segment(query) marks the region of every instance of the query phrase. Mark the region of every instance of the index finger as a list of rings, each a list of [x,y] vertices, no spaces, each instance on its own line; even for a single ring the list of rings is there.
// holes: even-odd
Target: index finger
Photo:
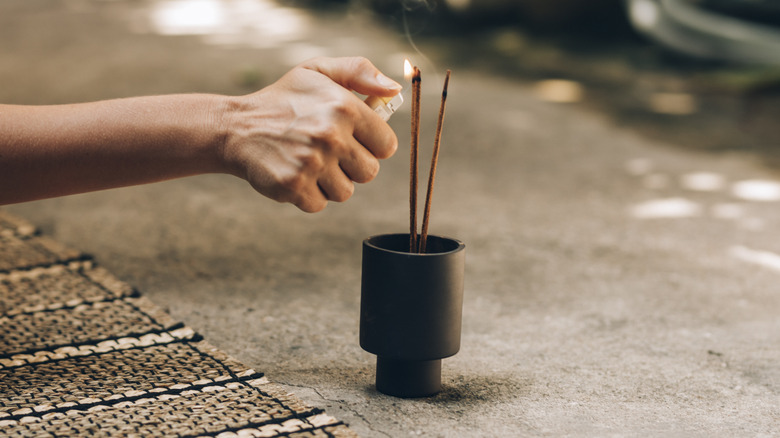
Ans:
[[[387,97],[394,96],[401,91],[401,85],[384,75],[367,59],[363,57],[333,58],[326,58],[322,57],[309,60],[301,64],[301,67],[322,73],[343,87],[367,96],[378,96]]]

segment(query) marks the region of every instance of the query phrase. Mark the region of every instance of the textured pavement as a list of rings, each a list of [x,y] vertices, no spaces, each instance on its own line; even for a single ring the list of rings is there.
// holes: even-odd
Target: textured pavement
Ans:
[[[581,106],[541,103],[527,84],[463,70],[453,71],[430,232],[462,239],[467,252],[462,350],[443,362],[444,392],[429,399],[403,400],[381,395],[372,388],[374,358],[357,346],[361,241],[368,235],[406,230],[409,106],[390,119],[402,146],[373,183],[358,187],[353,198],[313,216],[261,198],[243,182],[229,176],[209,175],[157,184],[9,206],[6,210],[27,218],[59,242],[93,255],[119,278],[137,288],[219,348],[343,421],[363,436],[772,436],[780,433],[780,295],[776,287],[780,269],[780,248],[775,231],[780,223],[778,177],[749,155],[696,153],[646,139]],[[154,37],[113,27],[81,62],[115,66],[96,70],[94,83],[69,88],[37,69],[38,83],[27,77],[1,100],[33,103],[154,92],[194,91],[239,92],[235,74],[270,64],[268,77],[287,67],[272,49],[239,46],[231,51],[193,37]],[[401,38],[370,28],[362,18],[323,16],[313,21],[311,33],[323,26],[333,32],[313,43],[285,42],[302,53],[365,54],[386,69],[404,55],[415,56]],[[434,66],[421,64],[424,72],[423,145],[431,145],[439,83]],[[62,27],[84,20],[106,26],[123,3],[84,2],[94,9],[55,16]],[[0,55],[0,78],[7,83],[19,74],[9,59],[32,61],[55,44],[44,37],[18,53]],[[4,38],[54,18],[28,11],[9,30],[7,14],[0,13]],[[142,47],[152,43],[147,55],[126,60],[135,73],[115,76],[124,62],[119,47]],[[66,78],[81,68],[55,55],[56,74]]]

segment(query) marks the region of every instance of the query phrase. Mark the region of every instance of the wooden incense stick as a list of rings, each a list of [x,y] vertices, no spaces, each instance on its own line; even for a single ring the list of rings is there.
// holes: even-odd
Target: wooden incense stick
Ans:
[[[432,195],[439,154],[442,128],[447,96],[448,85],[451,73],[448,68],[446,74],[442,92],[441,102],[438,117],[437,127],[435,132],[434,145],[428,182],[422,228],[419,245],[419,253],[426,253],[426,246],[430,213]]]
[[[417,203],[418,181],[418,162],[419,142],[420,118],[421,71],[415,66],[413,68],[412,85],[412,89],[411,130],[410,184],[410,253],[417,252]]]

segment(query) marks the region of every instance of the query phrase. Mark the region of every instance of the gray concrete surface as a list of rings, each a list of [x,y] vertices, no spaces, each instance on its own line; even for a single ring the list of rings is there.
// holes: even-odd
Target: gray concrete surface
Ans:
[[[780,433],[780,315],[777,177],[748,155],[695,153],[645,139],[581,107],[540,103],[525,85],[463,70],[453,72],[431,227],[432,232],[459,238],[468,245],[462,350],[444,363],[444,392],[432,398],[404,400],[381,395],[372,388],[374,358],[357,346],[361,239],[373,234],[406,230],[408,160],[404,148],[384,164],[376,182],[359,187],[352,199],[313,216],[257,196],[244,182],[228,176],[214,175],[3,207],[30,220],[61,242],[94,255],[100,263],[204,335],[207,340],[278,382],[309,403],[326,409],[364,436],[775,436]],[[238,93],[247,85],[235,78],[258,75],[270,80],[288,67],[290,52],[238,42],[231,46],[209,44],[197,36],[159,36],[142,32],[151,2],[6,0],[0,4],[0,101],[18,103],[74,101],[137,94],[189,91]],[[400,37],[372,27],[363,15],[307,17],[305,32],[278,43],[300,54],[364,54],[387,70],[404,54],[415,56]],[[426,95],[423,102],[425,145],[430,144],[438,92],[434,66],[424,65]],[[408,106],[391,120],[402,145],[408,144]]]

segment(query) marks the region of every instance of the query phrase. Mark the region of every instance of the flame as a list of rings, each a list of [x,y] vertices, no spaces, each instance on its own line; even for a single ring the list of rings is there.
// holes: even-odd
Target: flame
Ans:
[[[405,58],[404,63],[404,78],[407,80],[411,80],[413,73],[413,68],[409,60]]]

